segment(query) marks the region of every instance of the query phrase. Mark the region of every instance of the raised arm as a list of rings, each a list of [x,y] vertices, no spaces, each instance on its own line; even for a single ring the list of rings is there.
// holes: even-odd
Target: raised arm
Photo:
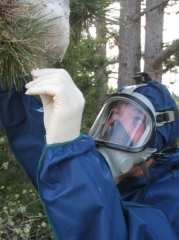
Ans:
[[[27,94],[38,94],[41,96],[44,108],[44,120],[46,131],[47,144],[44,148],[38,170],[38,180],[39,192],[55,237],[60,240],[73,239],[103,240],[116,239],[121,235],[123,240],[127,240],[127,233],[123,210],[120,198],[108,167],[104,159],[95,148],[94,142],[87,134],[80,134],[80,126],[84,103],[84,99],[81,92],[75,85],[67,72],[61,69],[46,69],[42,70],[36,70],[32,72],[36,80],[26,85],[28,89]],[[121,219],[119,226],[118,222]]]

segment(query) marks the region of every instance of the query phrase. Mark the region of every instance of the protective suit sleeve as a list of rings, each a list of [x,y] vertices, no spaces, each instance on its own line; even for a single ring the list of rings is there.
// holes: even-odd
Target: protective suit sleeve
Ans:
[[[147,239],[154,240],[159,239],[166,240],[170,239],[177,240],[169,221],[162,211],[154,207],[140,204],[122,202],[113,180],[112,175],[105,160],[98,150],[96,150],[92,138],[82,133],[76,140],[62,144],[58,144],[46,145],[43,150],[38,170],[38,190],[44,207],[53,231],[56,240],[79,240],[83,239],[88,240],[126,240]]]
[[[10,92],[9,91],[5,91],[0,87],[0,114],[1,126],[4,129],[10,144],[12,150],[17,160],[32,182],[37,189],[37,182],[36,177],[39,160],[42,152],[42,149],[45,143],[44,138],[45,134],[45,130],[43,122],[43,109],[41,104],[39,100],[34,97],[28,96],[24,94],[25,89],[19,92],[14,89]]]
[[[55,239],[62,240],[70,239],[79,240],[83,239],[90,240],[127,240],[127,230],[121,200],[107,165],[102,156],[95,148],[93,140],[88,136],[83,134],[77,139],[71,142],[64,144],[47,145],[43,151],[38,171],[38,181],[39,193],[47,215],[52,227]]]

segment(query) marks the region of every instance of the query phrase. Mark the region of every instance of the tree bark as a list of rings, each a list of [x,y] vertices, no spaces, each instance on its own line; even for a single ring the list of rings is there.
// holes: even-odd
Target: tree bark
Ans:
[[[146,17],[145,46],[145,52],[144,59],[145,63],[144,67],[144,71],[148,73],[151,77],[153,79],[157,80],[161,82],[162,78],[162,64],[158,65],[159,66],[154,66],[153,62],[157,55],[161,53],[163,48],[163,30],[164,10],[165,4],[163,4],[159,7],[146,13]],[[156,5],[163,2],[162,0],[147,0],[146,3],[146,8],[148,9],[155,5]]]
[[[99,92],[101,99],[105,99],[107,94],[108,88],[108,77],[104,68],[99,70],[95,73],[95,82],[96,80],[99,84]],[[99,39],[105,40],[106,38],[106,34],[105,30],[100,27],[99,26],[97,22],[96,25],[96,39],[101,40]],[[106,59],[106,44],[103,44],[101,48],[99,49],[98,54],[101,57],[105,59]],[[105,22],[101,23],[99,24],[101,25],[105,26]]]
[[[155,5],[148,7],[150,8],[146,8],[141,12],[140,13],[140,14],[135,16],[132,20],[133,22],[137,21],[140,17],[144,15],[148,12],[156,9],[157,8],[158,8],[163,5],[165,5],[171,0],[165,0],[162,2],[160,2]]]
[[[121,12],[121,17],[125,17],[125,23],[124,25],[120,25],[119,36],[119,42],[122,46],[123,47],[119,47],[119,68],[118,85],[119,89],[120,87],[129,85],[133,84],[133,76],[134,76],[136,72],[140,71],[140,59],[141,55],[140,26],[140,18],[138,18],[134,23],[132,20],[135,16],[140,14],[140,6],[141,0],[121,0],[120,3],[121,7],[120,14]]]

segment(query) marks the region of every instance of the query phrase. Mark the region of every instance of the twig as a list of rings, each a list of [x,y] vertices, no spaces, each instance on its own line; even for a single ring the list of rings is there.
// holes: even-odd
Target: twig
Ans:
[[[163,5],[167,4],[169,1],[170,0],[166,0],[149,8],[144,9],[142,12],[130,20],[133,22],[137,22],[138,19],[145,14],[150,11],[152,11],[158,8]]]

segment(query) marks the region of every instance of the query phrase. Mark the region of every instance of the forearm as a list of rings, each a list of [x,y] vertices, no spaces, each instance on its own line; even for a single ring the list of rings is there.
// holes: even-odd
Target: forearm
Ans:
[[[43,112],[41,104],[36,98],[28,96],[24,94],[25,88],[23,92],[18,92],[14,90],[10,92],[0,89],[0,116],[1,122],[5,131],[10,144],[12,150],[16,158],[28,176],[31,180],[34,186],[37,188],[36,175],[39,161],[42,151],[44,145],[44,141],[45,131],[43,121]]]

